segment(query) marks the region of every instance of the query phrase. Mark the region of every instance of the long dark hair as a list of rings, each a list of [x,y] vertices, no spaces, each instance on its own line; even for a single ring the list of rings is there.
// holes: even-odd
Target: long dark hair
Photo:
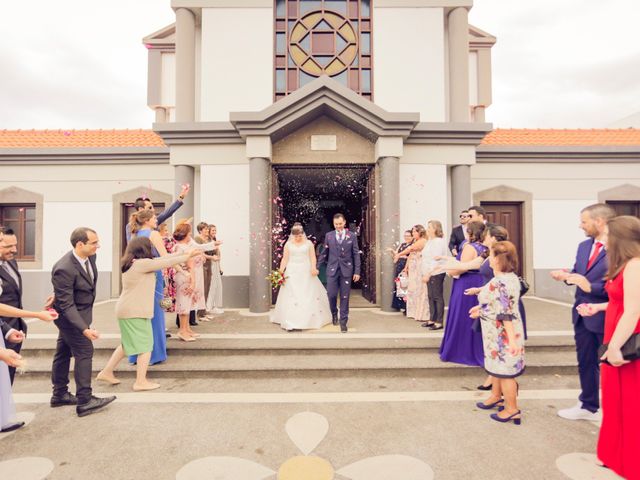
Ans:
[[[485,230],[485,226],[482,222],[478,221],[473,221],[466,224],[467,231],[469,235],[469,243],[473,243],[481,241],[484,235]]]
[[[607,278],[612,279],[616,277],[624,268],[629,260],[640,256],[640,220],[636,216],[617,216],[607,222],[608,232],[608,239],[607,252],[609,267]]]
[[[148,237],[134,237],[129,243],[121,260],[121,272],[124,273],[129,270],[136,259],[149,258],[153,258],[152,243]]]

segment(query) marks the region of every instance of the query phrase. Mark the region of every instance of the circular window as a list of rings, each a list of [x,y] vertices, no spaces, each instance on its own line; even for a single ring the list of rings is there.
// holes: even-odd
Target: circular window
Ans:
[[[292,29],[289,42],[289,49],[291,57],[297,66],[309,75],[318,76],[325,74],[333,76],[343,72],[356,58],[358,49],[356,31],[348,20],[340,14],[332,12],[313,11],[301,18]]]

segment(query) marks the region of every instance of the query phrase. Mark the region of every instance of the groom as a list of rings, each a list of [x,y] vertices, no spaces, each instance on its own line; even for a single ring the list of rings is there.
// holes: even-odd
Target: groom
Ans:
[[[340,313],[339,320],[342,333],[346,334],[349,310],[349,298],[352,281],[357,282],[360,278],[360,270],[361,266],[359,248],[356,235],[345,230],[346,220],[343,214],[339,213],[333,216],[334,231],[325,234],[324,249],[317,261],[318,268],[326,262],[327,289],[332,315],[333,324],[338,325],[337,297],[340,292]]]

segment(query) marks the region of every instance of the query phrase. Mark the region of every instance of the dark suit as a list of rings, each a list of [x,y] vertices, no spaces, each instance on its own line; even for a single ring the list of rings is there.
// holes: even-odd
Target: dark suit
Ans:
[[[326,263],[327,289],[331,311],[333,315],[337,315],[337,297],[339,292],[341,298],[340,305],[340,324],[346,326],[349,313],[349,297],[353,275],[360,275],[361,263],[357,235],[345,230],[345,237],[342,242],[338,242],[336,230],[325,234],[324,249],[318,259],[317,265],[319,270],[321,265]]]
[[[449,250],[452,251],[455,249],[458,253],[460,250],[460,246],[466,239],[464,233],[464,226],[458,225],[452,229],[448,246]]]
[[[0,302],[16,308],[22,309],[22,279],[18,269],[17,262],[14,260],[6,262],[8,266],[16,275],[18,279],[18,284],[13,278],[5,269],[4,267],[0,266],[0,277],[2,281],[2,294],[0,294]],[[0,317],[1,321],[7,325],[2,328],[5,336],[11,328],[13,329],[27,333],[27,324],[22,318],[16,317]],[[5,339],[6,347],[19,354],[23,343],[12,343]],[[11,383],[13,384],[16,369],[13,367],[9,367]]]
[[[575,295],[575,303],[572,312],[581,387],[582,392],[579,398],[584,409],[595,412],[599,409],[599,381],[600,371],[597,351],[603,341],[605,312],[600,312],[592,316],[584,317],[580,316],[575,308],[578,304],[587,303],[603,303],[608,301],[608,296],[604,288],[608,265],[605,248],[601,249],[598,256],[589,269],[587,267],[594,242],[592,238],[581,243],[578,247],[575,263],[572,272],[585,276],[591,285],[591,292],[588,293],[577,287]]]
[[[92,324],[92,311],[96,293],[96,286],[98,274],[95,255],[89,258],[90,263],[93,274],[93,281],[88,275],[84,267],[74,256],[71,250],[61,258],[54,266],[52,272],[52,280],[55,298],[54,309],[58,312],[59,316],[55,323],[59,330],[57,345],[52,367],[53,396],[62,397],[68,391],[70,360],[73,356],[75,360],[74,377],[77,388],[78,405],[89,402],[92,394],[91,384],[92,372],[93,343],[82,332]]]

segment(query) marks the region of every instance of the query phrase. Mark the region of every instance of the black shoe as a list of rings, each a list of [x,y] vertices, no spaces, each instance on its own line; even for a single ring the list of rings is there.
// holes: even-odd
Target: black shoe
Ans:
[[[492,390],[492,386],[491,384],[487,386],[485,385],[479,385],[477,388],[477,390],[485,391],[489,391]]]
[[[15,422],[17,423],[13,423],[6,426],[0,430],[0,433],[6,433],[17,430],[25,425],[25,422]]]
[[[429,327],[429,330],[433,330],[432,331],[436,330],[440,330],[444,328],[443,326],[444,325],[439,323],[435,323]]]
[[[50,406],[54,408],[64,406],[72,406],[77,405],[77,400],[76,396],[68,392],[67,392],[62,396],[52,396],[50,402]]]
[[[167,333],[166,331],[165,336],[167,339],[172,337],[171,336],[171,335],[168,331]]]
[[[340,327],[341,333],[347,333],[348,331],[347,325],[345,324],[341,324]]]
[[[422,323],[421,327],[428,328],[430,328],[434,326],[436,324],[433,322],[424,322],[426,323]]]
[[[106,406],[115,400],[117,396],[113,396],[102,398],[92,396],[89,401],[81,405],[77,405],[76,410],[78,416],[81,417],[91,414]]]
[[[332,314],[332,321],[333,325],[338,325],[338,315],[336,314]]]
[[[196,321],[190,321],[189,324],[191,326],[197,326],[200,324]]]

